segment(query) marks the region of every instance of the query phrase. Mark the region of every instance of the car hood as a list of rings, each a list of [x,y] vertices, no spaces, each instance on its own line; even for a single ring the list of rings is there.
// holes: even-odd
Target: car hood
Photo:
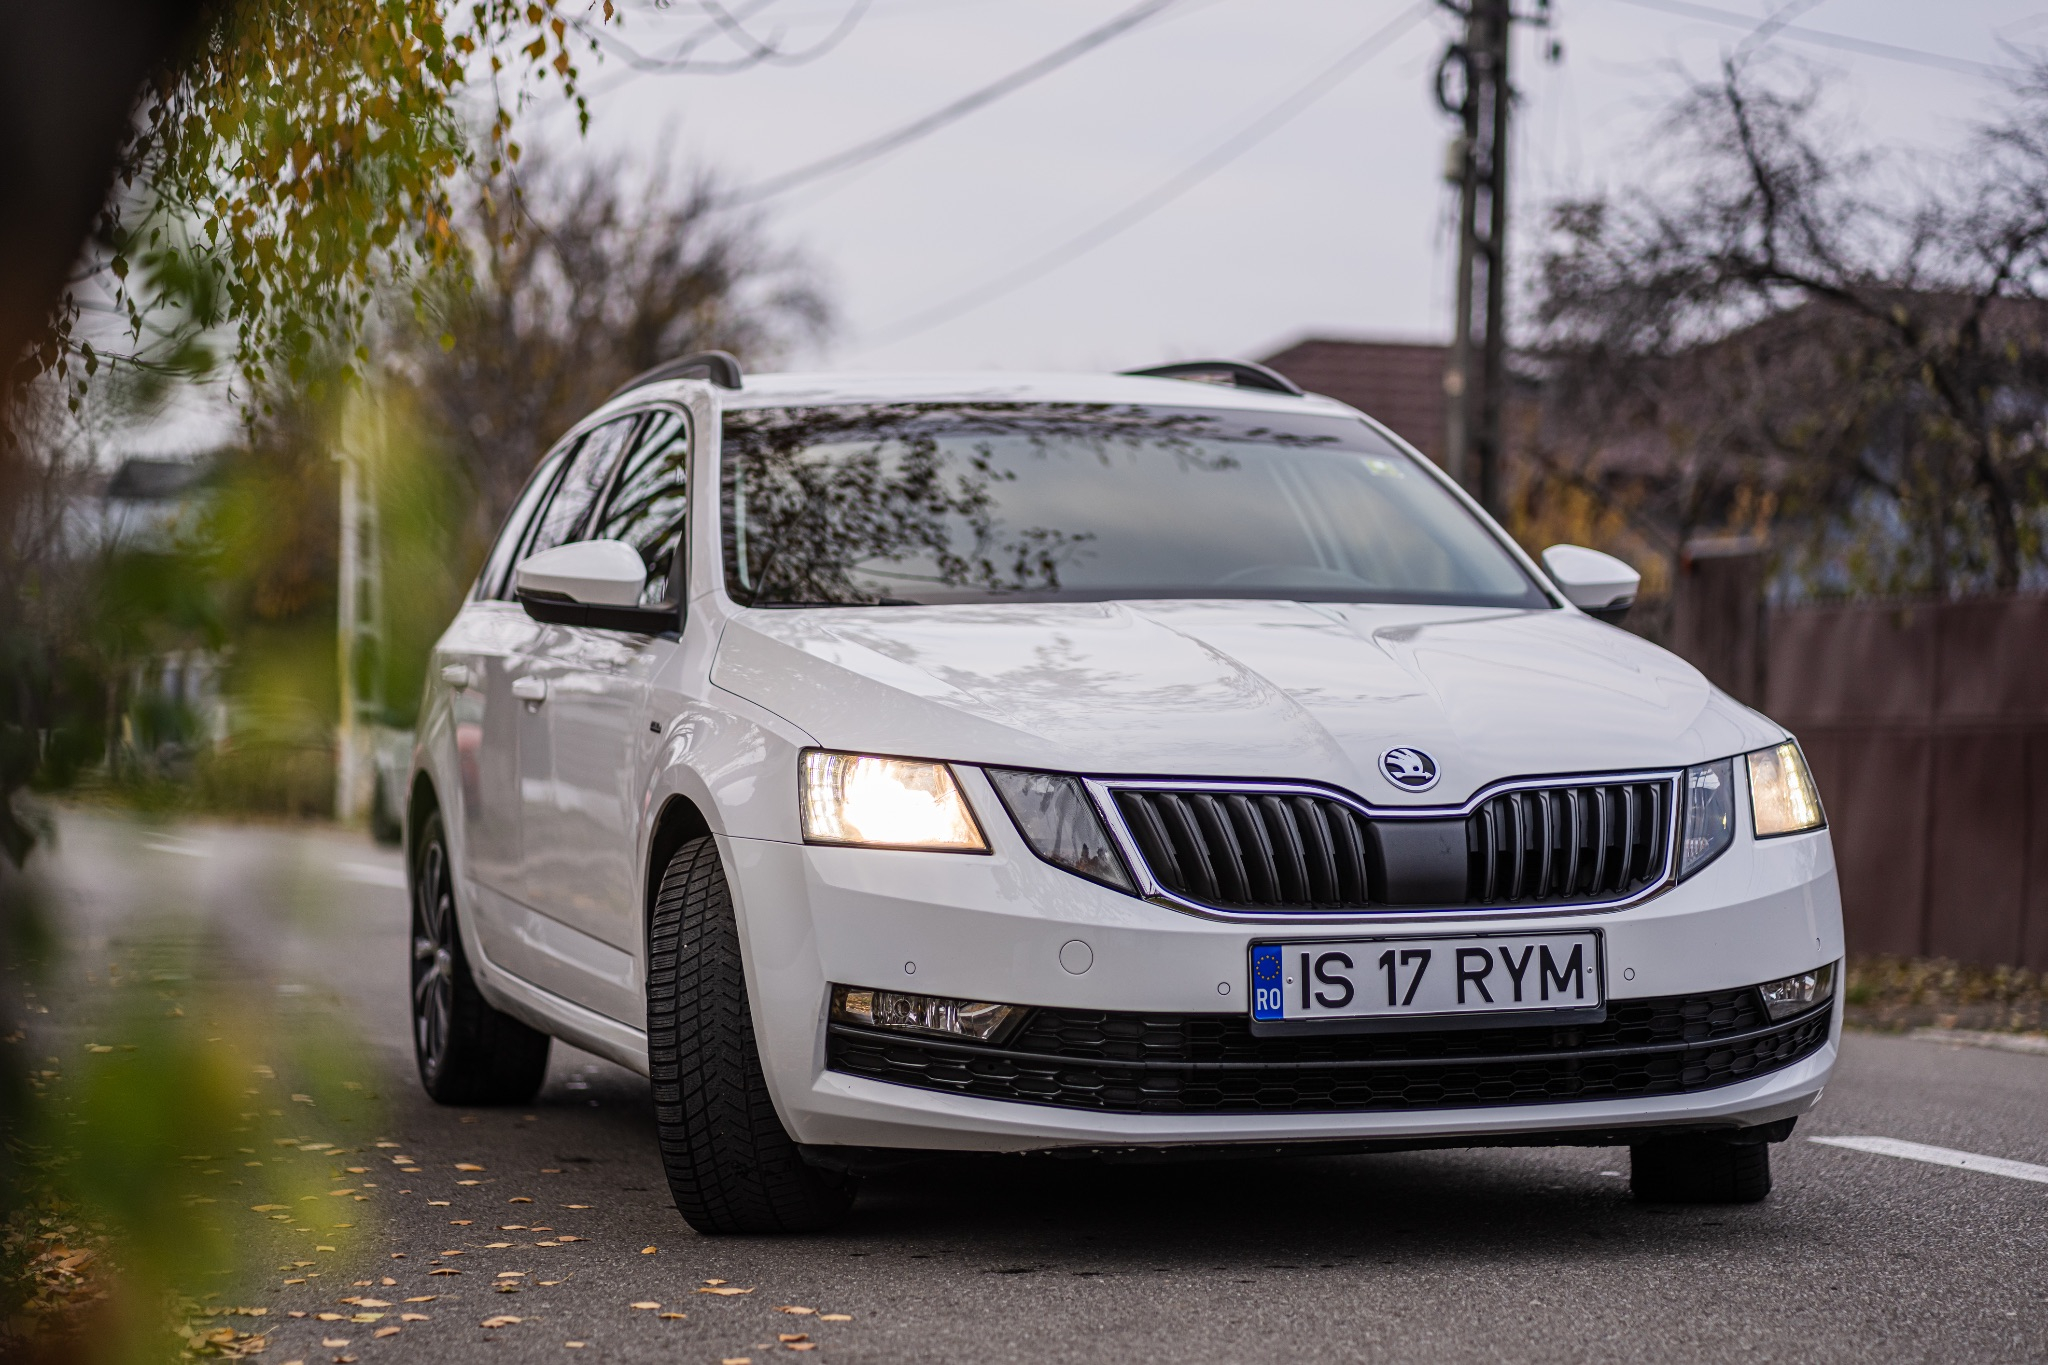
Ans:
[[[712,681],[790,721],[828,748],[1097,774],[1273,778],[1328,783],[1384,805],[1453,805],[1500,778],[1677,766],[1758,748],[1782,737],[1783,730],[1717,691],[1697,670],[1655,645],[1571,611],[1243,601],[1143,602],[740,611],[724,628]],[[1440,783],[1425,794],[1398,788],[1379,772],[1379,755],[1396,746],[1420,747],[1438,762]]]

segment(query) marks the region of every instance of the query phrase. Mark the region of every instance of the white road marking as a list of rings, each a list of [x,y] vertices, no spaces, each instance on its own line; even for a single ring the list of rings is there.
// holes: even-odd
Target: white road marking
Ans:
[[[2048,1184],[2048,1166],[2039,1165],[1896,1139],[1872,1136],[1822,1136],[1808,1139],[1816,1143],[2039,1183]]]
[[[363,884],[405,890],[407,883],[403,870],[383,866],[349,862],[338,864],[338,870],[345,879]]]

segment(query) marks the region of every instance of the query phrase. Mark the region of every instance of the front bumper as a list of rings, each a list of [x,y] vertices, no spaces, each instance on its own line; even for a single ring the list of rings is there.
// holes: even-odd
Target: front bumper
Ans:
[[[1548,1102],[1448,1103],[1426,1107],[1145,1112],[1146,1105],[1093,1106],[989,1097],[854,1075],[830,1065],[826,1011],[833,982],[1079,1011],[1210,1016],[1245,1011],[1249,944],[1255,939],[1596,927],[1604,931],[1611,1001],[1730,992],[1842,957],[1839,898],[1826,832],[1759,843],[1746,837],[1687,883],[1617,912],[1500,919],[1483,915],[1378,915],[1252,923],[1215,921],[1106,890],[1041,863],[1008,828],[989,821],[990,857],[809,846],[765,840],[722,840],[739,917],[764,1071],[784,1125],[799,1142],[824,1146],[972,1150],[1387,1139],[1499,1138],[1645,1127],[1763,1125],[1804,1112],[1818,1099],[1835,1062],[1840,1026],[1839,992],[1816,1051],[1810,1034],[1795,1060],[1694,1089]],[[977,771],[960,770],[979,809],[994,809]]]

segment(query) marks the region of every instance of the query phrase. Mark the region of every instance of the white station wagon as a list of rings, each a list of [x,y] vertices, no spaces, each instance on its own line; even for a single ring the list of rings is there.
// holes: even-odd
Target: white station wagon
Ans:
[[[1672,655],[1614,627],[1638,580],[1619,560],[1563,545],[1533,561],[1432,464],[1366,416],[1253,365],[1202,361],[1131,375],[748,376],[720,353],[668,364],[623,388],[541,460],[432,666],[407,810],[418,1070],[433,1099],[462,1105],[529,1101],[556,1037],[649,1076],[673,1200],[703,1232],[818,1229],[849,1210],[860,1173],[911,1151],[1375,1150],[1474,1145],[1628,1145],[1639,1199],[1737,1203],[1769,1192],[1769,1150],[1818,1099],[1837,1057],[1842,933],[1836,875],[1820,802],[1796,742]]]

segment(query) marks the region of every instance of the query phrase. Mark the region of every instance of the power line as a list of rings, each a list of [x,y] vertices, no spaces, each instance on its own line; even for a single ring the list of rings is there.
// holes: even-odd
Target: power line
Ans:
[[[2019,74],[2013,68],[1789,24],[1775,29],[1772,36],[1900,62],[1976,76],[2006,78]],[[1755,30],[1758,23],[1756,17],[1683,0],[1619,0],[1623,3],[1699,20]]]
[[[988,282],[868,335],[870,344],[887,344],[914,336],[1002,296],[1078,258],[1136,225],[1201,183],[1292,120],[1436,9],[1436,0],[1419,0],[1373,33],[1292,94],[1167,181],[1088,230]]]
[[[736,204],[759,202],[821,177],[868,162],[931,133],[1039,79],[1134,28],[1182,0],[1145,0],[1043,57],[890,132],[795,169],[739,189],[727,201]]]
[[[774,4],[777,0],[758,0],[735,13],[716,3],[705,4],[710,17],[695,31],[685,36],[666,56],[651,56],[639,51],[602,25],[579,20],[576,27],[625,64],[633,74],[685,75],[690,74],[729,74],[762,65],[800,66],[816,60],[836,48],[858,25],[872,0],[852,0],[829,33],[806,50],[792,53],[757,37],[744,26],[747,19]],[[742,56],[721,61],[693,61],[689,54],[717,37],[726,37],[742,48]]]

